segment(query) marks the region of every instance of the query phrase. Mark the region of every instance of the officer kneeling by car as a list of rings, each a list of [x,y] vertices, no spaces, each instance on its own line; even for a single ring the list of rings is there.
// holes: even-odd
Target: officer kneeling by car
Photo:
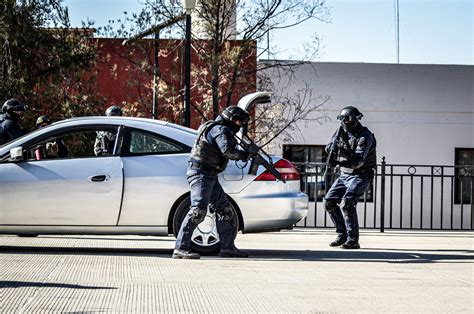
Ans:
[[[192,235],[195,229],[206,217],[208,205],[216,212],[217,218],[216,225],[219,235],[221,248],[220,257],[231,257],[246,258],[248,254],[236,248],[234,242],[237,231],[234,222],[236,218],[229,202],[218,180],[218,174],[224,171],[229,160],[247,160],[249,153],[237,148],[237,143],[234,136],[247,121],[249,116],[245,110],[235,106],[229,106],[213,121],[208,121],[199,128],[197,138],[193,146],[188,164],[187,179],[190,185],[191,195],[191,206],[180,227],[172,257],[178,259],[199,259],[200,255],[190,251]]]

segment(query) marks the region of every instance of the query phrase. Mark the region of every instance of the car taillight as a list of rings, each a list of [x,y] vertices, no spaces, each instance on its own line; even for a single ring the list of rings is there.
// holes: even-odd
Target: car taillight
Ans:
[[[278,172],[280,172],[282,176],[282,179],[287,180],[300,180],[300,176],[298,171],[294,165],[290,162],[284,159],[280,159],[279,161],[274,164],[274,166]],[[259,175],[255,180],[256,181],[276,181],[276,177],[267,170],[266,171]]]

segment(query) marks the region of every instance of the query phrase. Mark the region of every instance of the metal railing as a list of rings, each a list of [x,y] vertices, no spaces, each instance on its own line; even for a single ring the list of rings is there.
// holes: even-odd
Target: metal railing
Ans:
[[[474,196],[474,165],[464,166],[389,164],[387,164],[384,157],[381,164],[377,165],[376,173],[373,181],[359,201],[358,208],[359,224],[361,228],[378,229],[382,232],[387,229],[450,230],[473,230],[474,218],[473,208]],[[321,163],[294,163],[300,171],[302,191],[308,194],[310,201],[309,211],[307,217],[296,225],[300,227],[333,227],[333,224],[325,210],[323,200],[326,189],[323,176],[325,164]]]

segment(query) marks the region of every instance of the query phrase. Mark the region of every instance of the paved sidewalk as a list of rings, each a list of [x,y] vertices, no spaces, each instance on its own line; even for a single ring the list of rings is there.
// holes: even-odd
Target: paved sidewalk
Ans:
[[[205,257],[200,260],[174,260],[170,258],[174,241],[173,237],[93,236],[42,236],[35,238],[21,238],[13,236],[0,235],[0,313],[70,312],[149,313],[165,312],[246,313],[276,313],[354,312],[375,313],[384,312],[421,313],[474,313],[474,237],[472,232],[433,232],[389,231],[383,234],[375,231],[363,231],[361,237],[362,250],[350,251],[327,247],[334,236],[333,230],[297,229],[275,233],[238,235],[238,245],[252,254],[249,259],[223,259],[216,257]]]

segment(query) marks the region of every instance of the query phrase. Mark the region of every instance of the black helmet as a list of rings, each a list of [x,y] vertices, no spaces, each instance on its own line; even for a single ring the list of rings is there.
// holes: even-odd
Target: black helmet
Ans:
[[[41,128],[42,127],[50,124],[50,120],[48,115],[43,115],[39,117],[38,117],[36,121],[36,126],[37,128]]]
[[[351,131],[359,124],[359,120],[363,117],[363,115],[357,108],[350,106],[343,108],[340,113],[337,117],[337,119],[341,121],[342,128],[346,131]]]
[[[21,112],[25,112],[27,109],[26,105],[19,101],[20,100],[14,99],[13,98],[8,100],[3,104],[2,108],[2,112],[4,113]]]
[[[249,116],[248,112],[239,107],[235,106],[230,106],[226,108],[225,108],[221,114],[222,119],[228,123],[232,128],[235,132],[237,132],[243,124],[247,123]]]
[[[115,105],[111,105],[113,106],[108,107],[105,112],[106,116],[122,116],[122,112],[121,108]]]

